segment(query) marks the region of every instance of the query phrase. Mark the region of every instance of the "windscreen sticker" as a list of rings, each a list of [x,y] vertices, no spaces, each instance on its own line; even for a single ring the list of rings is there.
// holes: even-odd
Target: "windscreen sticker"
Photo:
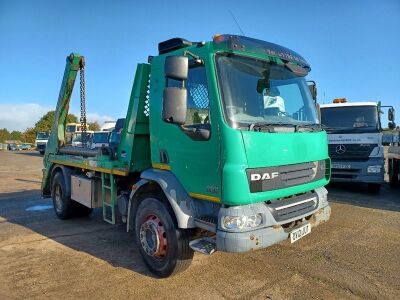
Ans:
[[[380,144],[381,138],[381,134],[379,133],[365,133],[363,134],[328,134],[328,143],[331,144],[359,144],[363,143],[368,144]]]

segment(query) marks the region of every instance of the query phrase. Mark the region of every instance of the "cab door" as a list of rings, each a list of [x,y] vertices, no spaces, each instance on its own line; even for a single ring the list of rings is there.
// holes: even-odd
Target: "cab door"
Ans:
[[[187,90],[187,111],[185,125],[172,124],[163,121],[160,113],[158,121],[159,126],[158,133],[151,123],[151,131],[155,133],[152,143],[152,155],[153,167],[156,160],[173,173],[191,196],[198,199],[215,202],[220,202],[221,186],[220,145],[218,130],[218,125],[213,118],[213,105],[216,105],[215,100],[210,97],[210,75],[206,65],[195,65],[189,68],[188,77],[184,84]],[[169,85],[174,83],[168,82]]]

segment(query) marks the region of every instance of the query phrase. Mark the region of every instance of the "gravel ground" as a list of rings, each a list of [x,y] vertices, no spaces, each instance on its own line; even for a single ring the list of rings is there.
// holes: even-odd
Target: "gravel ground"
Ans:
[[[398,299],[400,294],[400,189],[394,190],[385,185],[379,195],[368,194],[364,185],[344,185],[328,187],[333,214],[330,221],[314,229],[312,233],[295,243],[284,242],[266,249],[242,254],[215,253],[210,258],[197,253],[190,268],[182,274],[166,279],[156,279],[146,269],[134,244],[133,239],[122,224],[113,226],[102,221],[101,211],[96,210],[90,217],[64,221],[58,220],[53,212],[51,200],[40,198],[42,158],[34,152],[0,152],[0,299],[41,299],[45,298],[58,299],[121,299],[154,298],[243,299],[301,299],[305,298],[324,299],[330,298],[363,299]]]

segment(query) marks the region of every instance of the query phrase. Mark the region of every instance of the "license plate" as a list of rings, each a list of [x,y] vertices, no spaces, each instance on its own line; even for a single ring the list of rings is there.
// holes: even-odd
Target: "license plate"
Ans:
[[[291,232],[290,231],[290,235],[291,243],[297,242],[296,241],[298,240],[311,232],[311,226],[310,224],[306,224],[296,229]]]
[[[351,167],[351,165],[347,164],[332,164],[332,168],[337,169],[350,169]]]

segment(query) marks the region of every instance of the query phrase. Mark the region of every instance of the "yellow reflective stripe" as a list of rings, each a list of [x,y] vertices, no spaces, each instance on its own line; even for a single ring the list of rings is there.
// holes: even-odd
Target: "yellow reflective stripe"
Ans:
[[[220,198],[218,197],[206,195],[205,194],[193,193],[190,192],[189,195],[193,198],[204,200],[205,200],[213,202],[220,203]]]
[[[167,170],[171,170],[171,167],[169,165],[161,163],[152,163],[152,167],[156,169]]]
[[[70,166],[88,170],[91,170],[100,172],[112,174],[124,176],[126,176],[130,173],[128,171],[124,171],[117,169],[108,169],[104,168],[85,165],[77,163],[63,161],[52,159],[50,159],[51,162],[56,163],[62,165]]]

